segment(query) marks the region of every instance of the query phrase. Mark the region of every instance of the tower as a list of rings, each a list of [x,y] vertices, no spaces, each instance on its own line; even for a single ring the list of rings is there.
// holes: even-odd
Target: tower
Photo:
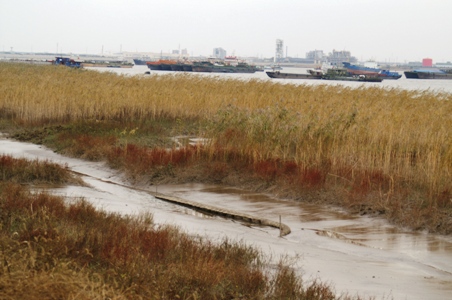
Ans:
[[[280,62],[282,59],[284,54],[283,47],[283,40],[279,39],[277,39],[276,42],[276,50],[274,60],[275,63]]]

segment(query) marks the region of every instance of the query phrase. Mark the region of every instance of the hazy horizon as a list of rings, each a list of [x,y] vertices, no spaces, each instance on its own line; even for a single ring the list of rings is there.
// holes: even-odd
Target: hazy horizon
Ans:
[[[371,60],[391,62],[420,61],[424,58],[432,58],[434,63],[452,61],[452,22],[449,15],[452,10],[452,1],[436,0],[425,1],[419,0],[298,0],[273,1],[257,0],[225,0],[220,2],[203,0],[182,1],[144,0],[76,0],[72,1],[44,0],[36,1],[28,0],[0,1],[0,51],[48,53],[99,54],[111,54],[121,52],[170,52],[179,48],[187,50],[190,56],[210,56],[214,48],[220,47],[226,50],[228,55],[263,57],[274,57],[276,39],[284,40],[284,53],[292,57],[305,57],[306,53],[313,50],[323,50],[326,55],[334,50],[348,51],[359,60]]]

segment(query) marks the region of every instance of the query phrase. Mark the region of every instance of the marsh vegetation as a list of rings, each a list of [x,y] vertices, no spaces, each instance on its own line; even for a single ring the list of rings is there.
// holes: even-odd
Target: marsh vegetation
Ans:
[[[285,85],[254,80],[246,81],[218,78],[204,78],[182,74],[163,76],[126,76],[50,66],[2,64],[0,71],[0,129],[15,138],[44,144],[61,153],[91,160],[105,160],[113,167],[124,171],[133,183],[149,185],[165,182],[212,182],[237,186],[270,193],[287,199],[340,205],[355,213],[380,215],[397,225],[444,234],[452,233],[452,102],[452,94],[424,91],[389,90],[376,87],[363,87],[356,89],[338,86]],[[303,299],[303,284],[282,264],[277,277],[269,280],[265,272],[253,275],[256,268],[261,272],[258,256],[253,250],[226,242],[227,248],[237,248],[252,259],[246,263],[250,267],[247,280],[226,278],[224,282],[248,282],[258,280],[252,284],[258,291],[246,286],[228,291],[215,297],[219,299],[240,298],[246,299],[265,295],[269,298],[280,298],[279,286],[289,284],[284,290],[296,293],[286,298]],[[200,279],[195,288],[175,292],[172,286],[158,297],[177,296],[195,299],[201,295],[200,287],[208,284]],[[201,137],[207,142],[202,144],[174,143],[174,136]],[[205,241],[189,242],[204,248],[214,247]],[[155,231],[148,219],[139,229]],[[116,263],[130,264],[121,255],[114,258]],[[315,284],[311,286],[328,292],[326,286]],[[217,281],[214,288],[205,293],[214,293],[219,290]],[[144,279],[126,277],[129,283]],[[83,261],[84,266],[93,266],[93,261]],[[94,248],[102,249],[103,243],[98,243]],[[175,234],[173,228],[165,236]],[[217,273],[229,273],[225,268]]]
[[[186,234],[175,226],[155,225],[152,215],[125,216],[96,209],[84,199],[74,199],[69,202],[62,198],[28,188],[37,184],[45,184],[49,187],[64,184],[84,184],[68,168],[46,161],[19,159],[3,154],[0,158],[0,171],[3,175],[0,181],[0,258],[2,262],[0,270],[0,298],[7,299],[25,298],[30,299],[360,299],[359,297],[337,296],[331,286],[316,280],[304,282],[283,258],[275,265],[259,251],[243,243],[223,239],[215,243],[203,238]],[[30,170],[40,169],[31,176]]]
[[[353,89],[339,86],[296,86],[267,82],[198,77],[181,74],[174,76],[125,76],[49,66],[32,66],[17,64],[3,64],[1,74],[0,116],[5,128],[15,128],[16,137],[50,145],[59,151],[76,156],[94,160],[106,158],[112,166],[124,169],[132,179],[150,184],[163,180],[183,181],[194,180],[214,180],[219,183],[234,184],[271,192],[280,196],[303,201],[328,201],[365,213],[383,214],[395,224],[447,234],[452,232],[451,212],[452,204],[452,94],[422,91],[389,90],[375,87]],[[170,137],[182,135],[206,138],[210,142],[203,145],[178,147]]]

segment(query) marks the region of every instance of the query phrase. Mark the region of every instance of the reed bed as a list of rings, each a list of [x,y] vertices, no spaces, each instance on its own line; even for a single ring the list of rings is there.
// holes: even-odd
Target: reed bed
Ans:
[[[333,183],[342,185],[346,194],[360,193],[366,198],[371,192],[381,206],[396,205],[402,200],[406,206],[451,210],[452,201],[452,94],[427,91],[410,91],[363,86],[356,89],[338,86],[285,85],[269,82],[197,77],[189,75],[147,76],[132,77],[50,66],[32,66],[16,64],[2,64],[0,71],[0,116],[24,124],[46,124],[58,122],[97,121],[115,121],[140,125],[149,120],[157,120],[165,118],[204,120],[197,134],[212,141],[204,149],[209,153],[208,157],[218,159],[217,152],[230,153],[236,153],[236,159],[244,159],[252,164],[266,162],[275,166],[282,162],[293,163],[297,174],[316,174],[322,184]]]

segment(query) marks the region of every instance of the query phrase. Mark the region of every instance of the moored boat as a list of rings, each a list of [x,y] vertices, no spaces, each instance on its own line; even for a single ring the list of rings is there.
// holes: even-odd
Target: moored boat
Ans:
[[[272,72],[266,71],[267,75],[272,78],[297,79],[315,79],[330,80],[347,81],[370,82],[381,82],[384,80],[380,77],[376,76],[356,75],[352,75],[344,68],[330,68],[325,71],[317,69],[313,70],[308,70],[309,73],[290,73]]]
[[[147,63],[147,61],[145,60],[137,59],[133,59],[134,64],[137,65],[146,65]]]
[[[172,69],[172,65],[176,64],[178,62],[171,60],[161,60],[160,63],[161,61],[160,66],[161,64],[161,69],[167,71],[171,71]]]
[[[188,72],[190,72],[194,71],[192,69],[192,64],[183,64],[183,71]]]
[[[277,70],[281,70],[284,69],[280,66],[278,65],[272,65],[270,66],[265,66],[264,65],[263,70],[271,70],[275,71]]]
[[[323,73],[324,72],[318,71],[309,70],[309,71],[313,71],[309,73],[284,73],[277,71],[266,71],[266,73],[270,78],[291,79],[322,79]]]
[[[192,67],[192,71],[195,72],[212,72],[212,68],[213,64],[207,61],[199,61],[201,62],[197,62],[193,63]]]
[[[183,66],[183,64],[177,63],[170,65],[171,70],[174,71],[184,71]]]
[[[377,67],[376,63],[369,64],[371,63],[367,63],[367,65],[360,65],[352,64],[348,62],[342,62],[343,65],[347,72],[353,75],[359,75],[376,76],[380,73],[381,69]]]
[[[82,62],[82,61],[66,57],[56,57],[54,61],[53,62],[54,65],[62,65],[76,68],[80,68],[83,67]]]
[[[210,62],[197,62],[192,65],[192,71],[194,72],[198,72],[221,73],[254,73],[257,71],[257,67],[244,63],[240,63],[236,65],[218,64],[214,64]]]
[[[418,72],[416,71],[405,71],[404,74],[407,79],[416,79],[420,78],[418,76]]]
[[[151,70],[162,70],[161,65],[160,59],[159,61],[150,61],[146,62],[147,67]]]
[[[392,79],[396,80],[402,77],[402,75],[397,72],[386,70],[381,70],[379,74],[378,73],[378,77],[381,77],[383,79]]]
[[[377,64],[373,62],[368,62],[363,65],[358,65],[347,62],[343,62],[342,64],[349,74],[357,76],[364,75],[367,77],[369,76],[374,77],[381,77],[384,79],[398,79],[403,76],[397,72],[389,71],[391,70],[386,70],[379,68]]]
[[[366,82],[382,82],[383,80],[384,79],[375,75],[370,76],[368,75],[351,75],[348,71],[348,69],[342,68],[330,68],[332,69],[328,69],[326,73],[322,76],[322,79],[327,80],[349,81]]]
[[[163,70],[172,71],[171,66],[177,63],[176,61],[172,60],[159,60],[157,61],[150,61],[146,62],[146,66],[147,65],[149,69],[154,70]]]
[[[83,67],[99,67],[118,68],[131,68],[135,65],[126,61],[104,61],[98,60],[100,61],[85,61],[82,63]]]
[[[418,69],[420,70],[409,71],[405,71],[404,73],[406,78],[409,79],[443,79],[452,80],[452,68],[451,70],[429,69]]]

